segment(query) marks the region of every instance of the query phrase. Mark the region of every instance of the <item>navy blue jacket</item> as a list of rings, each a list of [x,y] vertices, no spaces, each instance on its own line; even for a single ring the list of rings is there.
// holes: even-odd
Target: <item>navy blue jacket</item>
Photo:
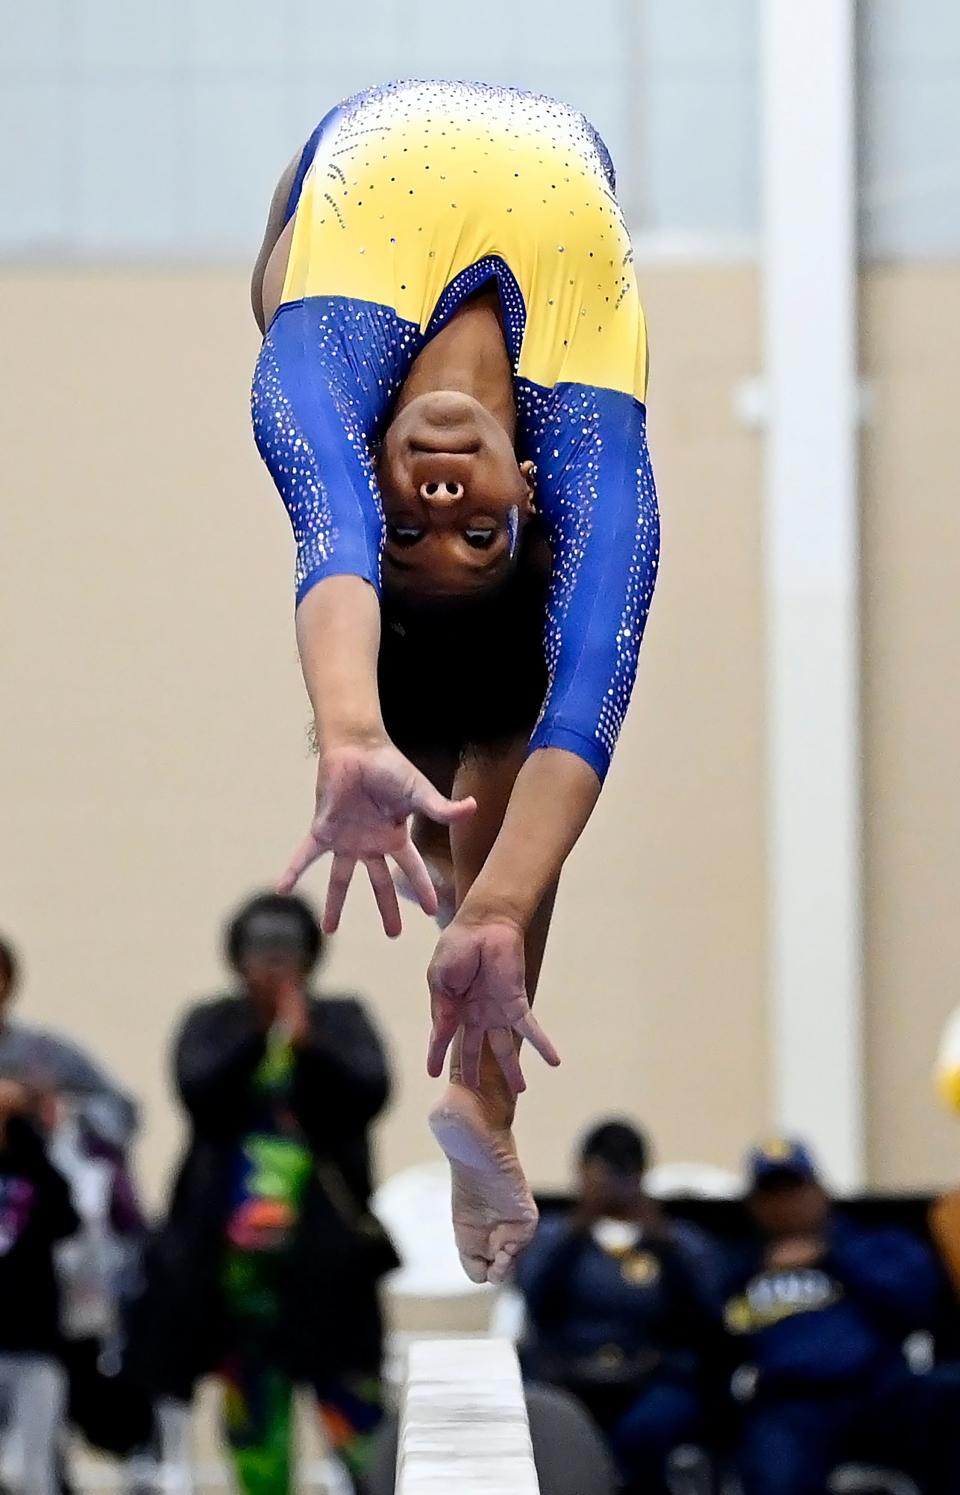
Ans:
[[[613,1347],[627,1360],[646,1360],[664,1373],[686,1379],[700,1372],[705,1351],[716,1340],[718,1313],[710,1295],[710,1274],[718,1269],[710,1241],[691,1228],[674,1225],[668,1237],[642,1237],[631,1251],[619,1258],[602,1249],[587,1230],[575,1229],[566,1217],[544,1219],[533,1242],[518,1264],[517,1283],[525,1298],[529,1333],[524,1350],[525,1367],[532,1373],[546,1374],[545,1367],[586,1362]]]
[[[858,1381],[894,1363],[902,1354],[903,1341],[913,1332],[931,1326],[943,1282],[934,1255],[921,1241],[899,1229],[862,1229],[845,1222],[833,1224],[824,1255],[814,1266],[792,1269],[764,1267],[764,1248],[756,1247],[732,1260],[725,1295],[725,1323],[729,1333],[740,1338],[743,1352],[739,1359],[757,1366],[761,1387],[788,1385],[811,1389]]]

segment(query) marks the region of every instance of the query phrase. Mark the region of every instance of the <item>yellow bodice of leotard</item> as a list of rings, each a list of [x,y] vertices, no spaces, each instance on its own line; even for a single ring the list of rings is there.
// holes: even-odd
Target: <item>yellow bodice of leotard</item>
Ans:
[[[454,84],[418,83],[372,92],[322,134],[300,192],[282,298],[284,303],[310,297],[345,297],[385,305],[425,333],[444,290],[456,277],[492,255],[511,270],[524,302],[525,324],[516,374],[548,389],[564,380],[645,398],[646,340],[629,239],[595,134],[582,116],[565,106],[532,95]]]

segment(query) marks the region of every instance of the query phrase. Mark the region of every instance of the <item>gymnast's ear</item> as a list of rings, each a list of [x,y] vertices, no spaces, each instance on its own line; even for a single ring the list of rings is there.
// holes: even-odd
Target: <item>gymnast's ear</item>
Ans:
[[[530,459],[519,464],[519,469],[525,483],[527,492],[526,499],[523,509],[526,516],[533,512],[533,504],[536,486],[536,466]]]

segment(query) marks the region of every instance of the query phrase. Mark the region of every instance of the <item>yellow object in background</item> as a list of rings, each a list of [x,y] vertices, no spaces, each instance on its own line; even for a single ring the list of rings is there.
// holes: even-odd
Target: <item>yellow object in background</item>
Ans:
[[[935,1082],[937,1091],[945,1106],[954,1113],[960,1115],[960,1007],[951,1016],[944,1031],[935,1067]]]

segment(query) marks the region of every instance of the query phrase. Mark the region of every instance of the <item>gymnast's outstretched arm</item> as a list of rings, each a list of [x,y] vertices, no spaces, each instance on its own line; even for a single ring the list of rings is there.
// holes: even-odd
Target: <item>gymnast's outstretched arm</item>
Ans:
[[[376,676],[380,624],[378,599],[372,586],[357,576],[330,576],[312,587],[297,609],[297,635],[306,686],[313,706],[319,755],[316,810],[307,836],[297,850],[279,884],[281,892],[291,890],[304,870],[324,852],[334,853],[323,920],[325,932],[336,930],[349,884],[358,861],[366,867],[387,935],[399,935],[401,923],[395,885],[386,860],[388,856],[402,869],[427,914],[437,913],[436,891],[410,833],[409,818],[416,813],[448,826],[474,812],[473,799],[450,801],[393,745],[386,733],[380,710]]]
[[[527,1039],[548,1064],[559,1064],[559,1055],[530,1012],[531,978],[538,974],[553,896],[564,862],[578,839],[600,794],[600,783],[594,771],[579,757],[562,749],[539,749],[525,761],[516,779],[500,832],[450,925],[439,940],[428,974],[433,1020],[427,1070],[439,1076],[452,1041],[462,1031],[457,1067],[465,1083],[479,1088],[485,1040],[512,1093],[524,1088],[513,1035]],[[531,936],[539,923],[536,971],[527,970]]]
[[[292,229],[290,198],[302,156],[291,160],[275,189],[250,287],[253,311],[264,340],[253,388],[254,427],[260,449],[290,511],[298,546],[297,636],[306,687],[313,707],[319,759],[315,815],[278,885],[289,892],[305,869],[325,851],[334,853],[323,924],[328,933],[337,927],[349,883],[358,861],[365,865],[388,936],[399,934],[401,923],[394,882],[385,858],[396,861],[427,914],[437,913],[436,891],[407,830],[409,818],[415,811],[446,826],[474,810],[472,800],[456,804],[445,798],[389,741],[382,722],[377,687],[379,604],[373,582],[378,570],[381,521],[370,492],[369,466],[345,440],[331,371],[318,360],[303,362],[304,331],[290,321],[268,333],[280,302]]]
[[[659,516],[645,433],[645,411],[638,402],[598,391],[584,397],[581,434],[557,431],[551,457],[544,457],[542,434],[535,455],[544,475],[537,489],[549,528],[553,560],[547,631],[550,688],[529,756],[518,774],[500,830],[480,872],[439,943],[429,972],[435,1021],[430,1063],[436,1073],[452,1040],[452,1012],[457,1005],[475,1032],[467,1054],[478,1053],[481,1030],[513,1029],[539,1047],[533,1032],[524,1031],[529,1019],[524,983],[523,938],[593,812],[634,682],[639,646],[655,583],[659,552]],[[508,1081],[516,1086],[520,1077],[512,1054],[501,1038],[490,1038]],[[476,1078],[476,1062],[464,1063],[465,1076]]]
[[[304,678],[313,711],[319,752],[348,743],[377,742],[385,737],[377,685],[377,661],[380,632],[380,603],[372,586],[358,576],[333,576],[318,583],[302,600],[296,612],[296,634]]]
[[[561,748],[540,748],[530,755],[519,772],[500,832],[480,874],[464,900],[460,913],[464,922],[477,922],[493,915],[511,919],[526,930],[549,889],[556,884],[565,861],[578,840],[599,798],[601,783],[584,759]]]

